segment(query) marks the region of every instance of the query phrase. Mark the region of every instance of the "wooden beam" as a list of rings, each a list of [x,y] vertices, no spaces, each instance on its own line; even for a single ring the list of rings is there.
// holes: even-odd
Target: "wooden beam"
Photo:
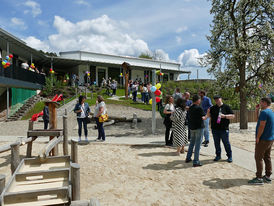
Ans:
[[[62,141],[62,137],[54,137],[43,149],[39,152],[38,157],[42,162],[43,160],[44,159],[49,156],[49,154],[52,150],[54,148]]]
[[[18,142],[14,142],[16,143],[13,143],[10,145],[11,149],[11,173],[13,174],[20,163],[20,143]]]
[[[63,153],[64,155],[68,155],[68,118],[65,114],[65,116],[63,116]]]
[[[1,195],[5,187],[5,181],[6,175],[2,174],[0,174],[0,195]]]
[[[78,141],[74,139],[72,139],[71,142],[71,161],[74,163],[78,163]]]
[[[71,176],[72,192],[72,201],[79,200],[80,200],[80,165],[76,163],[71,163]]]

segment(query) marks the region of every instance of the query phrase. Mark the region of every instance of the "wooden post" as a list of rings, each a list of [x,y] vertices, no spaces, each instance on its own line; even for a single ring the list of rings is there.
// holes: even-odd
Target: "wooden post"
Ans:
[[[133,113],[133,116],[131,128],[134,128],[132,129],[137,128],[137,122],[138,122],[137,118],[137,114],[135,113]]]
[[[78,141],[74,139],[72,139],[71,142],[71,161],[74,163],[78,163]]]
[[[128,63],[124,62],[122,65],[124,71],[125,81],[125,99],[128,99],[128,85],[129,77],[130,65]]]
[[[29,123],[28,130],[33,130],[33,128],[34,122],[31,120],[29,120]]]
[[[72,201],[79,200],[80,200],[80,165],[76,163],[71,163],[71,176],[72,192]]]
[[[27,147],[26,157],[29,158],[31,157],[32,151],[32,144],[34,139],[34,137],[32,137],[33,139],[32,141],[28,142]],[[33,130],[34,122],[31,120],[29,120],[29,124],[28,129],[29,131]]]
[[[49,104],[49,118],[50,116],[49,123],[50,127],[48,128],[53,129],[57,129],[57,115],[56,106],[56,102],[48,102]],[[58,154],[58,144],[57,144],[52,151],[52,155],[55,156],[59,155]],[[51,136],[50,135],[50,140],[51,140],[55,137]]]
[[[67,116],[63,116],[63,153],[64,155],[68,155],[68,120]]]
[[[67,116],[68,115],[67,110],[66,108],[65,110],[65,116]]]
[[[6,176],[4,174],[0,174],[0,195],[1,195],[5,187],[5,180]]]
[[[11,146],[11,173],[13,174],[20,163],[20,143],[18,142],[14,142],[16,143],[13,143],[9,146]]]

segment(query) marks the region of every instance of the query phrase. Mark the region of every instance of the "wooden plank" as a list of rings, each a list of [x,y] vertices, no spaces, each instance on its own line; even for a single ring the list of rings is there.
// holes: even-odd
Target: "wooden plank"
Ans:
[[[69,168],[62,169],[51,171],[47,170],[43,170],[27,172],[21,172],[16,174],[15,179],[17,181],[22,181],[27,180],[27,177],[37,176],[39,175],[44,177],[45,178],[53,178],[62,176],[65,177],[69,177]]]
[[[63,153],[64,155],[68,155],[68,118],[67,116],[63,116]],[[66,112],[64,113],[67,113],[67,110],[65,110]]]
[[[61,187],[59,188],[42,189],[40,190],[25,191],[10,193],[5,193],[3,197],[4,201],[4,205],[14,204],[18,204],[27,203],[30,205],[34,205],[33,203],[37,202],[36,203],[36,204],[41,205],[41,204],[42,203],[38,204],[41,200],[43,203],[42,205],[49,205],[49,203],[52,205],[63,203],[67,203],[69,201],[68,196],[68,187]],[[57,202],[51,200],[58,200]],[[48,202],[49,199],[52,202]]]
[[[10,144],[7,144],[0,147],[0,153],[8,151],[11,149]],[[32,141],[32,138],[25,138],[20,142],[20,146],[24,145],[29,142]]]
[[[28,131],[27,134],[28,137],[39,136],[62,136],[63,134],[63,130],[59,129],[61,130],[36,130]]]
[[[57,145],[64,140],[63,139],[62,137],[55,137],[39,152],[38,157],[38,159],[39,157],[42,162],[43,160],[44,159],[49,156],[49,154],[52,150]]]
[[[13,143],[10,145],[11,149],[11,173],[13,174],[19,165],[20,163],[20,143],[18,142],[14,142],[16,143]]]

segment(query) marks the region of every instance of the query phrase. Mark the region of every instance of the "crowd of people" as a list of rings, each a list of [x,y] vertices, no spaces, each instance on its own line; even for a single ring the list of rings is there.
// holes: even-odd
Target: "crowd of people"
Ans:
[[[228,105],[224,104],[220,95],[215,95],[214,97],[215,105],[213,106],[210,99],[206,95],[206,91],[200,91],[198,95],[193,95],[192,100],[190,100],[190,92],[181,93],[180,88],[176,88],[175,93],[171,96],[166,97],[164,112],[165,115],[164,124],[166,128],[165,137],[165,142],[167,146],[177,146],[177,156],[184,152],[184,147],[189,140],[190,143],[185,162],[192,162],[191,156],[194,149],[194,155],[193,166],[201,166],[199,158],[200,147],[203,143],[206,148],[209,143],[209,121],[211,124],[211,128],[216,154],[214,161],[219,161],[221,158],[221,150],[220,141],[222,140],[225,148],[228,162],[232,162],[232,155],[231,146],[229,140],[229,120],[234,118],[233,112]],[[203,136],[206,139],[203,141]]]
[[[215,148],[215,157],[212,161],[217,161],[221,160],[221,140],[223,144],[227,157],[226,161],[229,163],[233,162],[231,145],[229,139],[229,128],[230,120],[236,118],[230,106],[224,103],[222,98],[219,94],[213,97],[215,104],[213,105],[209,97],[207,97],[205,91],[200,91],[198,96],[197,94],[192,96],[192,102],[190,99],[190,94],[186,92],[182,94],[179,88],[176,88],[175,93],[166,97],[164,111],[165,117],[163,122],[166,128],[165,137],[165,142],[167,146],[173,146],[177,148],[176,153],[178,155],[185,152],[184,149],[185,145],[190,141],[185,161],[187,163],[192,162],[194,167],[203,166],[199,160],[200,149],[201,145],[208,146],[210,138],[209,124],[210,126]],[[271,157],[271,150],[274,140],[274,113],[270,108],[271,102],[271,98],[262,98],[260,102],[256,107],[256,112],[258,121],[256,128],[256,143],[255,147],[256,177],[247,182],[250,184],[260,185],[266,183],[271,183],[272,166]],[[265,174],[263,177],[263,160],[265,164]],[[193,149],[194,151],[194,158],[192,161]],[[261,113],[258,112],[261,107]]]

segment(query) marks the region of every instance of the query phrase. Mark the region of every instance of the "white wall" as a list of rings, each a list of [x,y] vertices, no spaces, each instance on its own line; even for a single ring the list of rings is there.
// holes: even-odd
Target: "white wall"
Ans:
[[[134,70],[136,69],[132,70],[131,77],[131,78],[133,81],[136,80],[137,77],[138,81],[141,77],[143,83],[144,81],[144,71],[142,70]]]
[[[84,78],[86,71],[89,71],[89,69],[88,65],[79,65],[78,68],[79,82],[79,84],[83,84],[84,82]]]

